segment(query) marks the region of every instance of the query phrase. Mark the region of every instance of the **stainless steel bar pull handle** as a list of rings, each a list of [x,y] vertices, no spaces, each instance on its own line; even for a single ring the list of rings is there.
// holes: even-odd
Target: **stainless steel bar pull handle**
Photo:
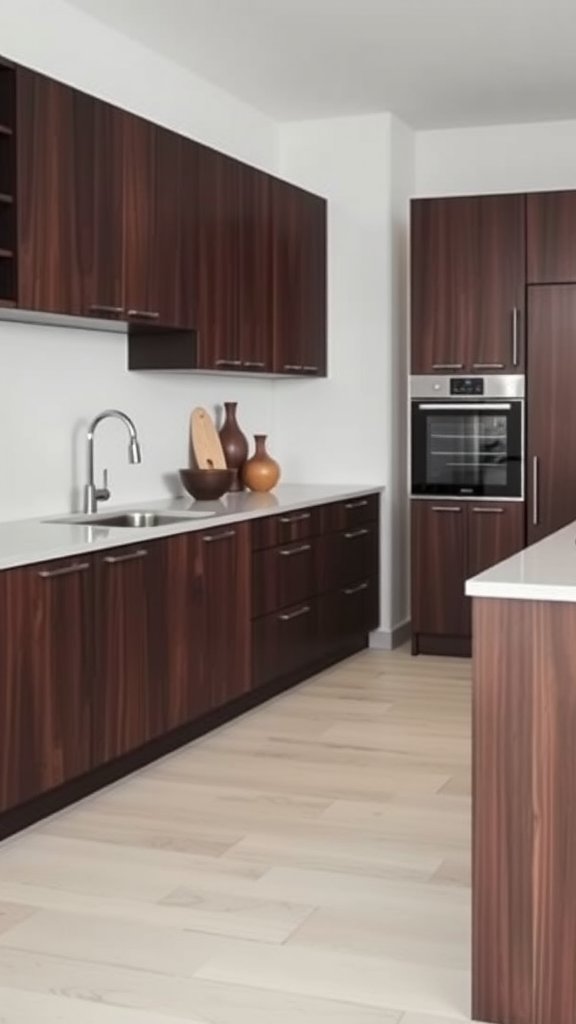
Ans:
[[[539,525],[539,460],[537,456],[533,456],[533,463],[532,492],[532,523],[535,527]]]
[[[311,544],[304,544],[295,548],[287,549],[280,549],[279,554],[284,557],[291,557],[303,553],[307,552],[311,550]]]
[[[155,320],[159,319],[160,315],[159,311],[151,310],[141,310],[133,308],[134,309],[128,309],[127,314],[129,317],[145,319],[151,320]]]
[[[433,512],[446,513],[461,513],[463,508],[456,506],[433,506],[432,509]]]
[[[476,514],[503,514],[504,510],[503,508],[493,507],[475,507],[471,510]]]
[[[433,370],[460,370],[464,368],[464,363],[435,363],[431,365]]]
[[[79,563],[52,570],[43,570],[38,572],[38,576],[43,579],[51,579],[84,572],[89,569],[89,563],[85,562],[86,563]]]
[[[104,558],[104,562],[108,564],[119,564],[136,560],[141,559],[147,556],[148,551],[144,549],[141,549],[135,552],[121,556],[108,556]]]
[[[308,512],[291,516],[287,516],[281,517],[280,522],[283,524],[289,524],[310,519],[312,514]]]
[[[368,590],[369,586],[368,582],[364,582],[360,584],[353,587],[347,588],[343,590],[344,595],[348,596],[352,596],[361,592]]]
[[[230,531],[221,532],[214,535],[206,535],[202,538],[204,543],[212,543],[229,539],[233,538],[236,534],[236,530],[228,530]]]
[[[361,537],[369,535],[370,531],[368,528],[362,528],[357,530],[344,533],[344,538],[348,540],[351,539],[356,539]]]
[[[311,610],[310,606],[307,605],[293,612],[280,614],[278,617],[280,621],[284,622],[288,622],[308,614]]]
[[[517,367],[519,362],[519,309],[514,306],[512,313],[512,363],[514,367]]]
[[[502,363],[474,363],[472,367],[475,370],[497,370],[504,369],[505,365]]]

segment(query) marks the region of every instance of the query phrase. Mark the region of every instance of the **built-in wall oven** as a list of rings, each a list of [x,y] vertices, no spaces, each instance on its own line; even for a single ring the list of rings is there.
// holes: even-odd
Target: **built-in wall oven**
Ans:
[[[476,500],[495,499],[524,500],[524,411],[525,379],[521,375],[459,376],[436,376],[415,376],[410,379],[411,433],[411,495],[415,498],[454,496]]]

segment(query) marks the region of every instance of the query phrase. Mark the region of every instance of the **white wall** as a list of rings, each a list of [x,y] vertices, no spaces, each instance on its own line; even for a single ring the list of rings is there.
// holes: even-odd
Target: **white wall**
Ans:
[[[126,370],[126,343],[123,337],[86,330],[19,325],[0,321],[0,520],[65,510],[75,501],[76,487],[84,480],[84,434],[87,421],[99,410],[115,404],[134,416],[142,437],[145,458],[141,468],[126,465],[126,447],[120,424],[105,424],[99,440],[99,466],[108,465],[114,501],[161,497],[168,491],[166,476],[187,463],[188,414],[196,403],[211,407],[225,400],[238,400],[241,423],[247,431],[274,432],[273,384],[224,378],[129,374]],[[59,0],[0,0],[1,54],[46,73],[268,170],[275,170],[276,136],[274,124],[251,108],[112,31]]]
[[[406,274],[404,270],[408,200],[412,187],[411,133],[387,114],[288,124],[279,129],[279,172],[288,179],[328,197],[329,378],[321,383],[300,382],[276,392],[276,450],[290,479],[386,484],[387,492],[383,505],[382,586],[382,628],[387,634],[406,618],[405,484],[405,343]],[[398,260],[399,272],[392,272],[393,258]]]
[[[419,132],[416,137],[416,171],[415,194],[419,196],[462,194],[474,194],[538,190],[571,189],[576,187],[576,121],[568,121]]]

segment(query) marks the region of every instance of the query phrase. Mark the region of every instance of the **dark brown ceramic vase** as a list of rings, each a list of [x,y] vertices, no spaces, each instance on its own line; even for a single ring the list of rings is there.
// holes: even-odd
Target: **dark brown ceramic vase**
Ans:
[[[242,472],[243,483],[252,491],[261,492],[272,491],[280,478],[280,465],[268,454],[266,446],[267,435],[255,435],[255,454],[245,462]]]
[[[241,491],[243,487],[241,472],[248,455],[249,448],[248,441],[238,424],[236,412],[237,402],[224,402],[225,417],[219,435],[224,453],[227,467],[233,471],[230,491]]]

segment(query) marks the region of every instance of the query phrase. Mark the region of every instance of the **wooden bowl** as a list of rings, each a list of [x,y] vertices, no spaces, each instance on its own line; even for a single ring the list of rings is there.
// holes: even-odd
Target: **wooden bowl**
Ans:
[[[180,469],[180,479],[188,494],[197,500],[209,501],[218,499],[229,490],[233,482],[234,471],[229,469]]]

